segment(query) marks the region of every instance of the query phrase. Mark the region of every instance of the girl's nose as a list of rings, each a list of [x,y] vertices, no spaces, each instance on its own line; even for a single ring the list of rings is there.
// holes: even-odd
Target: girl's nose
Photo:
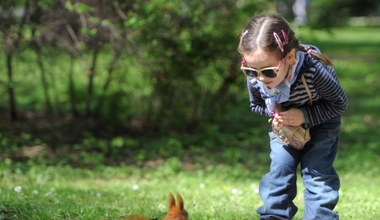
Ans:
[[[260,75],[256,78],[260,81],[264,81],[265,78],[261,75],[263,74],[258,74]]]

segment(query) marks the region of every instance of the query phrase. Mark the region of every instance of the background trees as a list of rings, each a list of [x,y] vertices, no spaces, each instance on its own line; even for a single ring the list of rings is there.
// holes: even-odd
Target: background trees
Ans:
[[[235,48],[242,22],[249,16],[270,4],[263,1],[187,1],[179,0],[170,2],[161,0],[141,1],[93,1],[89,0],[77,1],[47,1],[26,0],[24,1],[7,1],[1,4],[1,25],[2,46],[5,52],[4,57],[7,68],[3,70],[8,77],[3,79],[7,93],[8,105],[2,102],[3,109],[9,109],[11,120],[17,120],[18,111],[30,110],[37,113],[64,114],[87,118],[106,118],[115,120],[132,121],[139,120],[154,129],[164,126],[183,128],[212,116],[216,105],[227,95],[228,89],[234,82],[238,74],[238,58]],[[22,97],[23,101],[18,102],[17,97]]]
[[[218,120],[224,113],[226,106],[232,106],[239,101],[239,94],[245,89],[241,87],[242,80],[239,76],[239,56],[235,49],[240,32],[248,18],[257,13],[275,8],[275,2],[260,0],[249,1],[217,0],[195,1],[135,0],[126,1],[64,0],[25,0],[13,1],[7,0],[0,4],[1,59],[3,63],[0,76],[5,96],[0,98],[0,109],[13,121],[18,120],[18,114],[32,113],[75,117],[96,120],[104,119],[154,131],[170,129],[178,130],[189,129],[205,122]],[[318,27],[341,23],[350,15],[376,14],[380,4],[372,0],[366,0],[367,4],[358,4],[357,0],[349,1],[312,1],[310,7],[310,24]],[[289,7],[290,1],[281,1]],[[353,7],[360,7],[360,12]]]

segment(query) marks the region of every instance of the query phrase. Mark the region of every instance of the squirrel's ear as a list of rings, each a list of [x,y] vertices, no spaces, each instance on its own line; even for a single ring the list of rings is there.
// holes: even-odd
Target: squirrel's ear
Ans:
[[[169,208],[177,206],[176,205],[175,199],[172,193],[169,193]]]
[[[178,205],[182,211],[184,208],[184,202],[182,196],[178,193],[177,192],[177,197]]]

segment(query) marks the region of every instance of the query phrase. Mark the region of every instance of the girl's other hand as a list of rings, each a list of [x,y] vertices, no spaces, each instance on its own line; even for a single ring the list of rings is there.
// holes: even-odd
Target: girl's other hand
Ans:
[[[289,110],[277,113],[274,116],[273,123],[277,126],[298,126],[304,123],[304,117],[303,113],[300,109],[296,108],[291,108]]]

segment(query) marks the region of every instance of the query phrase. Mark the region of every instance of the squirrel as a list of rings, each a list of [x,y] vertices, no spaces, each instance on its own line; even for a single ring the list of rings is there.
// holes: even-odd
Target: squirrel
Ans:
[[[174,195],[171,193],[169,193],[169,202],[168,211],[164,218],[161,220],[188,220],[188,214],[184,207],[184,202],[182,197],[178,192],[175,199]],[[133,215],[134,216],[129,216],[123,219],[124,220],[160,220],[157,218],[150,218],[145,216]],[[176,203],[176,198],[177,198],[177,202]]]

